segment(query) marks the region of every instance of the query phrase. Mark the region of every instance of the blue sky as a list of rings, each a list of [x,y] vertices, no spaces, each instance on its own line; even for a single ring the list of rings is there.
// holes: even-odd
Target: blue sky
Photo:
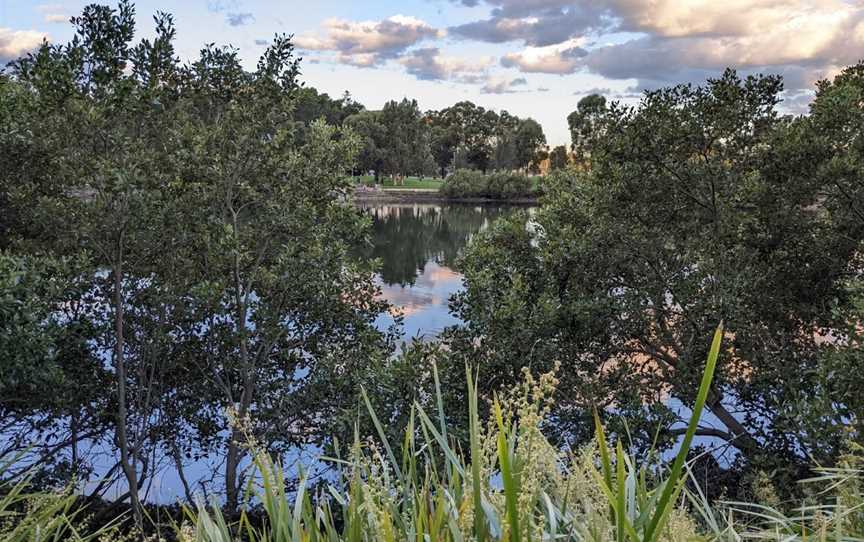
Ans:
[[[805,112],[815,82],[864,57],[864,0],[519,0],[414,0],[381,2],[241,0],[186,0],[179,2],[143,0],[136,3],[140,37],[152,34],[152,14],[159,10],[174,13],[178,29],[177,50],[182,59],[193,58],[203,43],[232,44],[251,69],[267,41],[276,33],[292,33],[304,59],[303,78],[308,84],[336,96],[347,90],[370,109],[380,108],[387,99],[416,98],[423,109],[437,109],[467,99],[486,107],[536,119],[542,123],[551,144],[567,143],[566,116],[585,94],[598,91],[610,98],[635,103],[641,90],[682,82],[700,82],[730,65],[746,73],[765,72],[784,74],[787,90],[782,108],[788,111]],[[43,37],[62,43],[73,36],[68,17],[80,12],[86,1],[31,2],[19,0],[0,0],[0,62],[5,63],[39,44]]]

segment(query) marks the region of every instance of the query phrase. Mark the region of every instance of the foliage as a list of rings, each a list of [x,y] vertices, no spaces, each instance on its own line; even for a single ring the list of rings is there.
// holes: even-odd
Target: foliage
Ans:
[[[487,174],[474,170],[458,170],[446,178],[440,189],[440,193],[449,198],[467,198],[510,199],[527,198],[534,195],[531,178],[521,174],[495,171]]]
[[[475,169],[485,172],[490,169],[510,170],[527,168],[540,162],[540,153],[546,141],[541,125],[532,119],[521,119],[504,110],[499,113],[478,106],[467,100],[440,111],[431,111],[426,115],[431,128],[431,151],[443,177],[446,170]]]
[[[836,188],[838,180],[860,179],[853,166],[839,178],[827,172],[852,165],[862,124],[850,122],[836,132],[814,128],[814,120],[779,118],[774,109],[782,83],[774,76],[742,79],[730,71],[700,87],[680,86],[647,93],[635,110],[613,104],[599,120],[603,136],[592,143],[590,171],[567,170],[552,177],[542,207],[529,224],[523,215],[499,223],[477,236],[461,262],[467,289],[453,302],[456,313],[466,324],[450,331],[447,340],[457,367],[463,359],[481,364],[480,383],[489,383],[489,391],[517,380],[521,366],[548,367],[557,359],[563,364],[562,385],[570,392],[555,411],[556,435],[565,445],[584,441],[589,436],[591,404],[615,406],[635,444],[646,447],[656,439],[652,428],[677,418],[674,399],[690,400],[699,374],[694,363],[704,356],[708,345],[699,339],[723,317],[731,338],[707,405],[714,423],[700,426],[699,434],[716,443],[737,448],[734,467],[778,471],[783,490],[793,490],[811,458],[830,466],[842,444],[841,429],[862,416],[853,398],[829,408],[839,397],[829,392],[813,402],[813,392],[826,386],[823,358],[831,336],[844,340],[853,315],[847,277],[858,276],[864,227],[855,217],[858,192]],[[853,105],[832,100],[823,103],[838,116]],[[677,430],[660,433],[660,444],[679,434]]]
[[[526,119],[520,121],[517,129],[514,135],[515,157],[514,164],[518,170],[533,167],[532,171],[536,173],[546,141],[542,128],[539,123],[532,119]]]
[[[602,117],[607,109],[606,99],[603,95],[591,94],[581,98],[577,105],[577,109],[567,116],[567,121],[571,137],[572,148],[580,160],[584,160],[590,152],[592,141],[603,135],[603,128]]]
[[[68,490],[38,493],[32,492],[30,475],[10,477],[10,473],[20,457],[15,456],[0,457],[0,542],[58,542],[62,541],[81,542],[95,541],[106,532],[106,528],[84,535],[79,525],[82,521],[82,510],[75,505],[76,497]]]
[[[322,120],[331,126],[342,126],[345,120],[349,117],[364,111],[364,107],[359,103],[346,91],[341,98],[334,99],[325,93],[319,93],[315,88],[304,86],[296,90],[293,108],[293,115],[298,142],[305,142],[306,132],[315,121]]]
[[[698,423],[698,413],[706,401],[723,331],[718,328],[698,395],[694,417],[671,471],[660,477],[646,464],[639,466],[618,441],[614,458],[610,456],[602,425],[597,423],[597,447],[588,446],[574,453],[558,452],[543,436],[557,381],[553,373],[544,374],[536,381],[526,369],[523,382],[507,393],[491,399],[491,415],[482,423],[478,413],[479,396],[471,371],[467,368],[470,454],[461,452],[445,416],[440,391],[436,392],[437,402],[428,409],[419,403],[412,405],[403,440],[392,442],[367,398],[368,411],[378,431],[378,439],[361,440],[358,434],[346,459],[333,459],[340,467],[341,479],[312,495],[303,482],[291,504],[281,470],[263,453],[256,456],[262,486],[253,492],[267,514],[267,526],[258,529],[243,515],[235,530],[252,541],[327,540],[578,540],[630,540],[634,542],[689,539],[696,535],[695,526],[677,505],[686,478],[683,464]],[[200,504],[196,512],[189,511],[190,524],[180,530],[182,540],[207,542],[236,540],[230,527],[216,506],[209,510]],[[434,384],[439,389],[438,376],[433,364]],[[601,470],[596,467],[598,450]]]
[[[404,99],[400,102],[392,101],[387,102],[381,111],[362,111],[347,118],[345,124],[359,134],[362,139],[362,145],[358,160],[358,165],[361,172],[375,171],[376,180],[383,174],[401,178],[407,175],[421,175],[433,173],[435,168],[430,148],[430,137],[429,128],[415,100]]]
[[[565,168],[569,164],[570,158],[567,150],[565,146],[559,145],[552,150],[550,154],[550,171],[557,171]]]
[[[175,34],[171,15],[157,14],[155,38],[134,43],[134,7],[124,0],[117,9],[91,4],[74,21],[77,34],[68,45],[44,44],[38,51],[14,63],[1,91],[15,100],[0,107],[3,205],[11,206],[14,218],[4,236],[15,248],[15,261],[3,259],[4,316],[34,334],[26,342],[17,330],[11,339],[23,350],[7,367],[44,354],[28,377],[43,389],[57,376],[70,391],[42,404],[34,394],[17,394],[3,407],[4,447],[39,446],[34,464],[69,464],[67,474],[85,477],[99,452],[117,459],[104,478],[85,486],[97,495],[111,487],[120,472],[133,512],[138,527],[144,522],[138,490],[170,463],[192,496],[183,468],[202,456],[223,457],[228,505],[234,504],[243,482],[243,456],[221,414],[230,405],[252,420],[254,433],[275,455],[302,446],[326,446],[337,430],[338,418],[354,406],[360,385],[390,353],[391,341],[372,324],[387,305],[378,299],[371,264],[357,260],[351,249],[364,240],[369,221],[343,202],[351,185],[346,176],[359,144],[354,136],[316,120],[298,132],[299,65],[288,37],[277,36],[250,73],[242,68],[236,50],[207,45],[191,64],[181,65],[172,44]],[[49,280],[38,270],[26,275],[15,269],[30,254],[76,264]],[[40,297],[31,279],[44,291],[60,285],[58,294]],[[35,324],[61,328],[43,336]],[[23,383],[11,369],[5,376]],[[31,442],[44,433],[46,442]]]

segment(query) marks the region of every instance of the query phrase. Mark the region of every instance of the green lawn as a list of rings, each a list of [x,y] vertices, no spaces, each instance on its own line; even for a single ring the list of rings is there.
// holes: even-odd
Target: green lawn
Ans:
[[[392,179],[386,176],[381,176],[379,183],[383,189],[400,189],[404,188],[411,189],[440,189],[444,182],[443,179],[438,178],[418,177],[406,177],[404,180],[404,185],[394,185]],[[354,177],[355,182],[368,186],[374,186],[374,177],[369,175]],[[538,175],[530,176],[532,181],[532,185],[535,190],[540,189],[543,177]]]
[[[392,179],[388,177],[381,177],[379,183],[383,189],[398,189],[407,188],[430,189],[439,189],[442,185],[444,180],[431,178],[407,177],[404,180],[404,184],[394,185]],[[355,178],[358,183],[370,186],[374,185],[374,177],[368,175]]]

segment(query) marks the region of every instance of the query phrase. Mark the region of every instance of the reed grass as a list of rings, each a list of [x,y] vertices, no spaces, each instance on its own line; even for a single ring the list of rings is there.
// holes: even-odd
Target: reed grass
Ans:
[[[490,399],[490,420],[480,420],[480,403],[474,375],[467,370],[469,427],[467,454],[460,448],[448,427],[439,391],[436,412],[431,417],[420,404],[414,404],[401,447],[401,458],[386,439],[382,424],[364,394],[366,406],[378,433],[376,440],[356,438],[346,459],[333,459],[341,474],[340,479],[312,493],[302,480],[297,495],[287,495],[280,468],[264,453],[255,454],[261,484],[249,490],[254,500],[262,503],[268,526],[256,529],[245,516],[231,529],[217,506],[200,505],[189,512],[184,534],[186,542],[226,542],[243,539],[260,542],[331,541],[490,541],[527,542],[544,540],[642,542],[689,540],[698,536],[696,525],[684,511],[682,493],[686,479],[686,459],[716,368],[723,328],[717,329],[688,430],[669,471],[660,478],[645,465],[640,466],[625,451],[619,439],[612,448],[597,416],[595,442],[574,453],[558,451],[541,433],[557,382],[553,372],[535,378],[525,370],[523,383],[511,392]]]
[[[384,428],[364,393],[364,401],[378,435],[362,439],[357,430],[345,457],[329,458],[340,475],[328,484],[310,487],[302,474],[297,492],[289,493],[283,469],[250,438],[257,475],[250,477],[246,501],[264,511],[263,523],[243,511],[237,521],[228,522],[216,501],[185,509],[185,521],[173,527],[179,542],[367,542],[378,541],[451,542],[476,541],[539,542],[686,542],[694,540],[740,542],[747,540],[795,542],[864,542],[864,449],[853,445],[836,467],[814,467],[814,477],[804,481],[812,496],[797,506],[780,510],[774,503],[709,502],[698,483],[686,484],[693,475],[686,460],[713,380],[723,335],[722,324],[715,332],[688,428],[670,465],[659,467],[656,461],[641,461],[628,453],[621,439],[611,441],[595,411],[596,439],[575,452],[557,450],[543,435],[544,423],[551,410],[557,381],[553,372],[536,377],[525,369],[523,382],[516,389],[484,400],[478,394],[475,375],[467,369],[469,427],[466,451],[462,449],[445,415],[437,370],[434,375],[437,400],[431,417],[420,404],[414,404],[399,448],[386,440]],[[72,493],[29,494],[27,477],[0,485],[0,542],[127,540],[110,528],[84,537],[77,529]],[[489,402],[489,419],[480,418],[481,399]],[[0,463],[0,480],[4,479],[10,462]]]

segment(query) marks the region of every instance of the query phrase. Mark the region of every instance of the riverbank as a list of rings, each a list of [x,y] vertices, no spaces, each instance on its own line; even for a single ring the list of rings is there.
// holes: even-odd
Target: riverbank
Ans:
[[[421,203],[486,204],[534,205],[538,203],[537,198],[527,198],[499,199],[478,197],[452,198],[445,196],[435,189],[407,188],[401,189],[354,189],[353,194],[353,200],[361,202],[392,203]]]

